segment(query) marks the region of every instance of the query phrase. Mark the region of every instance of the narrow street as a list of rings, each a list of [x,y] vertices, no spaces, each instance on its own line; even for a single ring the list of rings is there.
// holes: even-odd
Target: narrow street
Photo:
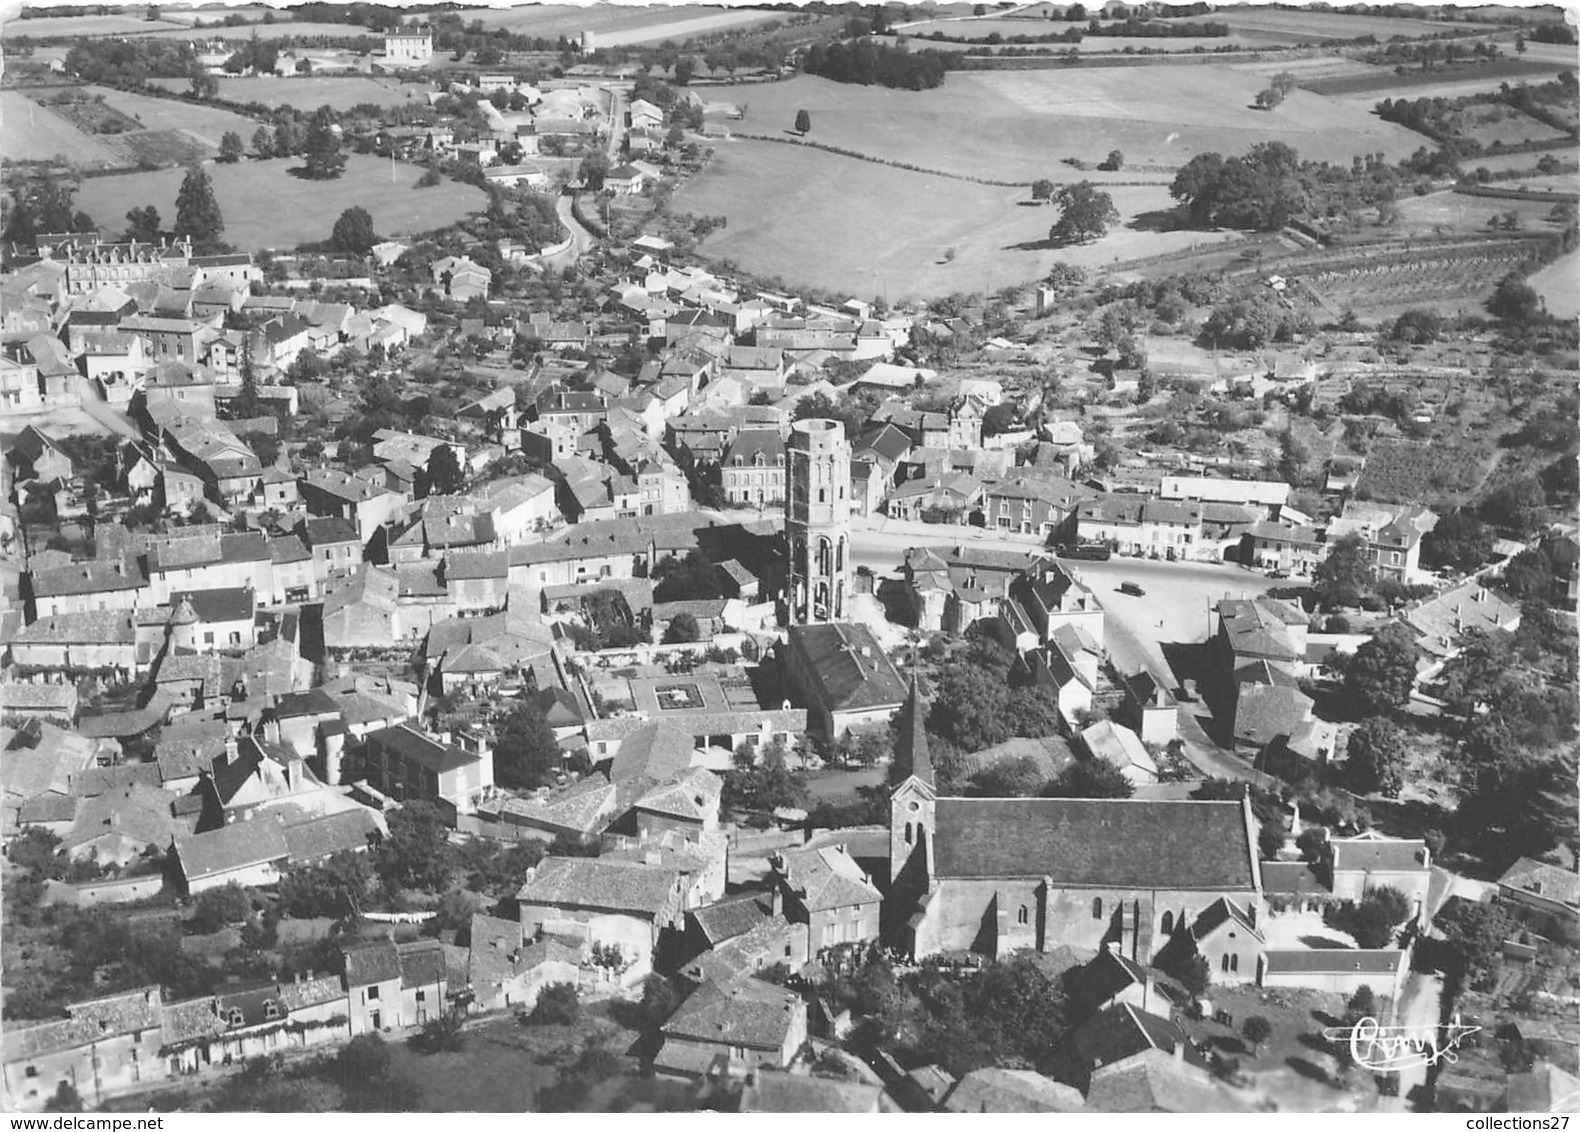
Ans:
[[[572,197],[561,195],[556,202],[556,212],[571,238],[570,246],[556,255],[543,257],[545,265],[559,269],[575,264],[596,242],[596,237],[575,218]]]
[[[1441,1000],[1443,989],[1441,976],[1435,973],[1411,972],[1396,1008],[1393,1024],[1425,1031],[1440,1024],[1441,1017]],[[1423,1095],[1415,1095],[1417,1090],[1425,1090],[1428,1071],[1427,1066],[1415,1066],[1400,1071],[1398,1098],[1390,1098],[1398,1107],[1392,1111],[1427,1111],[1421,1107],[1425,1099]]]

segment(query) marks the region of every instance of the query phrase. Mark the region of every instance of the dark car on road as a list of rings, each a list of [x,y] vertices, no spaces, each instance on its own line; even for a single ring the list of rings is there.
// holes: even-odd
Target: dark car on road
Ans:
[[[1133,582],[1124,582],[1118,587],[1120,592],[1131,596],[1140,597],[1145,596],[1145,590],[1139,585]]]

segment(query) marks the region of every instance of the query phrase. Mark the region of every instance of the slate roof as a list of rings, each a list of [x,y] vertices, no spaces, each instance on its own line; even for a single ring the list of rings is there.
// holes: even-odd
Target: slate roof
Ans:
[[[479,761],[480,757],[452,744],[441,744],[404,723],[369,733],[366,738],[369,743],[375,743],[437,774],[446,772]]]
[[[1204,1072],[1192,1066],[1181,1067],[1174,1062],[1172,1055],[1160,1050],[1145,1050],[1126,1064],[1102,1068],[1093,1073],[1086,1100],[1087,1110],[1094,1112],[1160,1112],[1183,1113],[1245,1112],[1251,1111],[1232,1091],[1214,1081]]]
[[[1363,836],[1353,838],[1334,839],[1329,842],[1333,855],[1334,872],[1361,871],[1377,872],[1388,871],[1424,871],[1428,869],[1428,852],[1424,841]],[[1580,891],[1580,879],[1573,873],[1567,873],[1578,891]]]
[[[142,589],[147,583],[133,558],[122,560],[96,560],[29,571],[33,593],[39,597],[65,596]]]
[[[588,858],[547,858],[517,891],[517,903],[523,903],[632,913],[650,918],[657,917],[668,907],[679,883],[679,870]]]
[[[423,939],[397,945],[400,974],[403,988],[418,988],[444,982],[446,978],[446,966],[442,944],[437,940]]]
[[[764,894],[749,894],[725,899],[692,910],[687,914],[697,925],[710,945],[715,946],[724,941],[745,934],[771,918]]]
[[[692,993],[661,1028],[666,1036],[719,1045],[752,1047],[756,1049],[777,1050],[783,1046],[795,1013],[805,1009],[797,994],[747,976],[724,985],[708,981]]]
[[[1051,1112],[1070,1113],[1083,1111],[1085,1103],[1079,1091],[1033,1071],[986,1067],[969,1072],[959,1080],[944,1099],[942,1107],[950,1113],[1030,1113]]]
[[[788,631],[791,646],[800,652],[819,681],[823,700],[834,710],[850,710],[903,705],[907,695],[906,684],[870,629],[859,623],[830,623],[791,627]]]
[[[1265,940],[1262,934],[1239,905],[1225,898],[1221,897],[1210,905],[1199,915],[1191,926],[1192,937],[1199,942],[1223,926],[1231,924],[1237,929],[1245,931],[1259,942]]]
[[[1051,876],[1056,887],[1192,889],[1253,889],[1255,852],[1242,803],[1121,799],[985,799],[941,798],[936,802],[935,873],[942,878]]]
[[[1580,874],[1528,858],[1521,858],[1498,879],[1498,885],[1540,896],[1547,900],[1575,907],[1580,905]]]
[[[701,767],[686,772],[678,781],[660,786],[638,798],[633,807],[656,813],[701,822],[716,814],[722,789],[722,781],[711,772]]]
[[[393,941],[380,941],[346,949],[344,953],[344,973],[346,987],[351,988],[402,980],[402,966],[400,953]]]
[[[754,1078],[742,1088],[739,1111],[745,1113],[876,1113],[883,1090],[877,1085],[759,1069]]]
[[[382,832],[371,811],[359,807],[287,826],[283,831],[289,852],[292,865],[316,862],[339,852],[367,849],[371,835]]]
[[[786,884],[810,912],[879,903],[882,897],[850,855],[835,845],[822,848],[784,851],[778,858],[777,867]]]
[[[290,856],[290,848],[280,821],[266,818],[236,822],[209,832],[175,838],[175,847],[184,875],[189,882],[248,867],[266,861],[285,862]]]
[[[1170,1020],[1139,1010],[1125,1002],[1103,1010],[1077,1028],[1070,1037],[1083,1066],[1095,1073],[1099,1069],[1153,1048],[1172,1054],[1177,1044],[1184,1044],[1186,1061],[1202,1068],[1206,1063],[1190,1044],[1184,1030]]]
[[[1266,950],[1263,954],[1268,975],[1291,973],[1316,974],[1338,974],[1358,972],[1392,976],[1404,961],[1405,952],[1397,950],[1320,949]]]

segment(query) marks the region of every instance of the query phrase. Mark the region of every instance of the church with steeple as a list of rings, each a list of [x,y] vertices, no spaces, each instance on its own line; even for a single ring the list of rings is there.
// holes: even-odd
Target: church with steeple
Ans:
[[[1224,900],[1240,920],[1254,926],[1264,915],[1257,855],[1257,829],[1248,801],[940,797],[925,726],[925,709],[915,675],[899,719],[889,817],[890,885],[884,908],[884,935],[892,945],[917,958],[946,951],[974,951],[994,958],[1025,947],[1046,951],[1062,946],[1093,952],[1108,949],[1146,965],[1176,932],[1189,930]]]

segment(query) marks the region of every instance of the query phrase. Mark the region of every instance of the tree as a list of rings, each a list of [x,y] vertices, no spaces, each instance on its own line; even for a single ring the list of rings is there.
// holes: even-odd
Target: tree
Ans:
[[[289,118],[282,118],[275,128],[274,134],[273,153],[279,157],[288,157],[296,154],[302,143],[300,130],[295,121]]]
[[[45,1103],[44,1111],[52,1113],[79,1113],[83,1111],[83,1104],[79,1093],[71,1082],[63,1079],[59,1081],[56,1090]]]
[[[1541,316],[1540,298],[1532,287],[1526,283],[1518,271],[1512,271],[1501,279],[1487,303],[1488,311],[1502,321],[1515,327],[1522,327],[1538,320]]]
[[[1042,178],[1033,181],[1031,185],[1031,195],[1033,200],[1040,203],[1045,203],[1051,199],[1054,193],[1055,185],[1050,179]]]
[[[1003,759],[971,776],[969,792],[972,796],[989,797],[1036,797],[1049,781],[1035,758],[1024,756],[1017,758]]]
[[[161,219],[157,210],[153,205],[147,205],[141,208],[134,208],[125,213],[128,224],[125,237],[128,242],[157,243],[161,236]]]
[[[1453,902],[1436,917],[1435,925],[1451,948],[1460,971],[1468,984],[1474,987],[1485,982],[1502,950],[1503,941],[1512,933],[1515,925],[1501,905],[1496,903],[1476,903],[1461,899]]]
[[[213,75],[208,73],[194,62],[193,67],[188,77],[192,93],[201,99],[206,100],[214,98],[218,92],[218,79]]]
[[[319,180],[336,178],[342,173],[346,158],[341,152],[341,139],[335,128],[333,111],[325,105],[315,112],[310,122],[303,150],[305,161],[305,175],[311,179]]]
[[[333,226],[331,242],[337,250],[357,256],[365,256],[378,240],[371,215],[362,206],[353,206],[342,213]]]
[[[389,833],[379,843],[374,869],[387,884],[432,891],[443,888],[448,881],[452,859],[448,842],[448,826],[442,814],[434,804],[425,800],[410,801],[389,815],[387,822]]]
[[[568,982],[548,984],[542,988],[530,1017],[530,1022],[535,1025],[575,1025],[579,1015],[579,997],[576,985]]]
[[[580,173],[584,184],[589,191],[600,191],[603,187],[604,181],[610,170],[610,164],[606,154],[599,150],[581,158]]]
[[[1377,1009],[1377,1001],[1372,988],[1364,984],[1360,985],[1348,1001],[1346,1019],[1352,1024],[1365,1018],[1375,1016]]]
[[[529,789],[553,783],[563,764],[563,754],[552,728],[535,702],[529,699],[517,707],[498,725],[494,753],[495,778],[502,785]]]
[[[1262,1044],[1272,1035],[1272,1025],[1266,1017],[1259,1015],[1253,1015],[1246,1018],[1242,1025],[1242,1036],[1252,1044],[1253,1055],[1259,1055]]]
[[[809,112],[804,109],[799,109],[797,112],[794,125],[797,132],[803,136],[810,132],[811,125],[811,120]]]
[[[1099,168],[1105,171],[1117,171],[1121,170],[1124,162],[1124,157],[1123,152],[1117,149],[1109,152],[1104,162],[1100,163]]]
[[[275,148],[275,134],[266,126],[259,126],[252,136],[251,145],[256,157],[261,160],[266,160],[274,156]]]
[[[358,912],[373,876],[372,866],[366,853],[348,850],[336,854],[316,864],[288,869],[282,876],[277,889],[279,913],[294,918],[332,917],[343,918]]]
[[[464,485],[464,476],[454,449],[448,444],[442,443],[435,446],[431,452],[426,467],[427,488],[430,495],[438,494],[445,495],[458,493]]]
[[[1046,796],[1073,798],[1127,798],[1133,796],[1134,786],[1116,766],[1104,759],[1096,758],[1077,762],[1066,768],[1045,791]]]
[[[723,801],[726,806],[736,809],[766,811],[782,808],[805,808],[810,796],[804,773],[788,768],[784,745],[776,741],[764,748],[760,759],[754,757],[756,752],[746,749],[736,752],[734,766],[724,774]]]
[[[1109,194],[1098,189],[1090,182],[1061,186],[1054,194],[1052,199],[1061,209],[1060,217],[1049,231],[1049,241],[1056,244],[1082,243],[1105,236],[1110,224],[1117,222],[1121,218]]]
[[[1344,679],[1346,688],[1371,710],[1382,712],[1402,711],[1408,704],[1415,679],[1418,650],[1409,629],[1399,623],[1390,623],[1358,648],[1346,667]]]
[[[1473,512],[1463,508],[1454,508],[1441,517],[1434,528],[1422,537],[1420,554],[1422,566],[1435,569],[1452,568],[1467,572],[1473,571],[1491,558],[1495,539],[1493,530]]]
[[[189,237],[196,252],[205,254],[218,250],[225,225],[209,176],[202,167],[194,165],[188,169],[177,196],[174,234],[179,238]]]
[[[1393,720],[1382,716],[1372,716],[1363,721],[1350,735],[1347,750],[1346,771],[1352,789],[1361,794],[1379,792],[1390,798],[1396,798],[1402,786],[1405,745],[1402,731]]]
[[[252,912],[252,904],[244,889],[232,882],[222,887],[208,889],[199,894],[194,901],[194,911],[188,925],[198,934],[208,934],[228,925],[248,919]]]
[[[680,612],[672,618],[663,637],[663,644],[678,644],[693,643],[699,640],[701,635],[696,617],[688,612]]]
[[[238,162],[244,154],[245,148],[240,134],[234,131],[227,131],[222,137],[219,149],[218,158],[220,162],[229,164]]]
[[[1343,535],[1331,544],[1328,554],[1313,572],[1313,591],[1320,605],[1325,609],[1358,606],[1363,595],[1370,592],[1377,580],[1369,546],[1359,533]]]

